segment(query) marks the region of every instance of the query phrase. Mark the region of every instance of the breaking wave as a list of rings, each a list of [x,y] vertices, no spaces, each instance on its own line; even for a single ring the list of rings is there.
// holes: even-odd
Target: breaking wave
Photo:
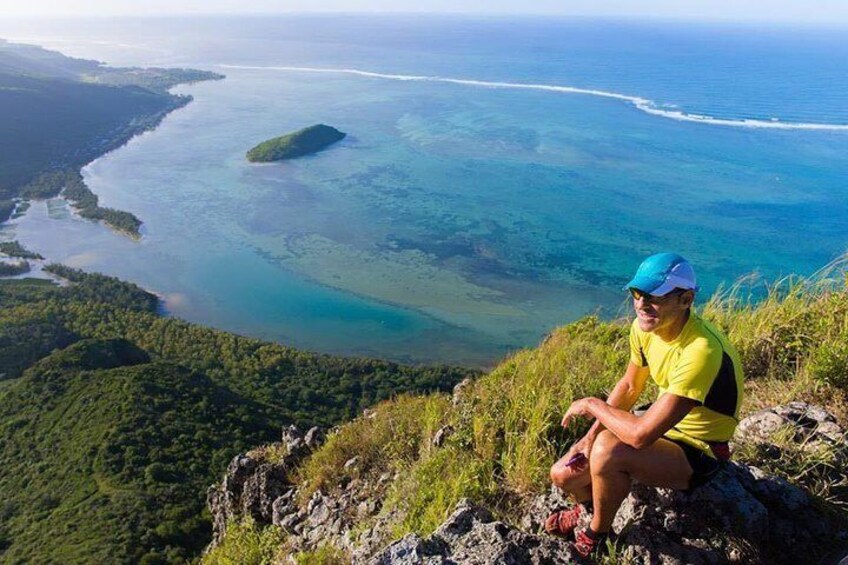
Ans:
[[[223,68],[251,70],[269,70],[289,72],[298,72],[344,74],[373,78],[401,81],[435,82],[489,88],[532,90],[593,96],[623,101],[648,114],[674,120],[680,121],[722,126],[767,129],[837,131],[848,131],[848,124],[807,123],[799,122],[783,122],[777,119],[766,120],[758,119],[738,119],[722,118],[662,108],[653,101],[645,98],[601,90],[556,85],[472,80],[434,76],[391,74],[344,68],[318,68],[312,67],[276,66],[218,65]]]

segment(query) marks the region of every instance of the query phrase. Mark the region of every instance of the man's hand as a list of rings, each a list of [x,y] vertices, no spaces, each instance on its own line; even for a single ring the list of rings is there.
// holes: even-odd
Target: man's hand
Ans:
[[[567,428],[571,421],[575,417],[581,417],[594,418],[594,416],[589,410],[591,403],[598,400],[594,398],[583,398],[572,403],[563,417],[561,424],[563,428]]]
[[[574,471],[581,471],[588,465],[590,453],[595,439],[587,435],[572,445],[564,457],[566,461],[570,461],[573,457],[579,453],[583,455],[584,459],[578,461],[570,466]]]

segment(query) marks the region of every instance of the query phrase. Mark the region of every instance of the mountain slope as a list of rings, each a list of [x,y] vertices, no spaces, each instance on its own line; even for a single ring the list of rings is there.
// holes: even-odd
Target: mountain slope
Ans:
[[[211,540],[211,524],[204,508],[206,487],[220,474],[234,453],[276,438],[282,425],[336,424],[353,416],[371,403],[405,391],[446,390],[474,372],[451,367],[408,367],[372,359],[348,359],[305,352],[158,316],[156,297],[134,285],[108,277],[55,266],[49,268],[71,284],[62,287],[31,281],[0,281],[0,402],[0,563],[59,563],[178,563],[195,556]]]
[[[209,532],[209,524],[201,518],[204,487],[238,447],[272,438],[276,429],[254,404],[213,383],[206,377],[173,364],[145,362],[147,355],[124,340],[85,340],[42,360],[2,394],[0,414],[3,442],[0,451],[0,488],[4,493],[3,521],[7,548],[3,554],[4,560],[46,563],[136,562],[150,552],[173,560],[190,557],[201,549]]]

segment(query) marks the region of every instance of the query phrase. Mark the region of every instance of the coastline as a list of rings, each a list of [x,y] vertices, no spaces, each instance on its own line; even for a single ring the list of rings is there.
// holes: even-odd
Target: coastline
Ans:
[[[4,225],[7,221],[25,214],[30,202],[47,198],[58,197],[66,200],[75,214],[88,220],[102,223],[114,231],[137,241],[142,237],[139,229],[143,222],[131,212],[98,206],[98,196],[90,190],[83,179],[82,170],[95,161],[122,147],[136,137],[156,129],[169,114],[188,105],[194,98],[189,94],[173,94],[172,89],[178,86],[210,80],[223,80],[226,76],[216,72],[181,68],[169,69],[165,68],[107,67],[97,62],[96,74],[82,74],[72,84],[87,84],[110,88],[137,88],[162,98],[163,103],[161,109],[151,113],[129,114],[129,121],[118,125],[102,137],[90,140],[73,149],[71,154],[57,163],[52,161],[48,168],[36,172],[24,183],[13,184],[6,190],[11,194],[6,206],[0,210],[0,226]],[[74,195],[66,194],[73,187]],[[134,78],[142,71],[141,78]],[[156,84],[157,79],[165,84]]]

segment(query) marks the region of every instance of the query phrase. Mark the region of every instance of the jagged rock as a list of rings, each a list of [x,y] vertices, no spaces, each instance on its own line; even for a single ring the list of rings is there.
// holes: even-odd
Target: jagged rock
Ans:
[[[768,442],[775,432],[783,428],[791,428],[795,441],[809,444],[818,441],[823,441],[833,444],[844,444],[846,434],[836,422],[835,417],[822,408],[802,402],[792,402],[787,404],[759,411],[742,420],[737,427],[734,437],[735,442],[748,442],[761,443]]]
[[[324,439],[322,430],[317,427],[311,427],[306,433],[303,438],[304,442],[309,449],[313,450],[320,446]]]
[[[436,447],[441,447],[444,443],[447,438],[451,436],[454,432],[454,427],[450,425],[445,425],[438,430],[434,435],[431,444]]]
[[[368,561],[369,565],[401,564],[406,565],[435,565],[450,564],[487,565],[495,563],[508,565],[568,563],[573,561],[573,557],[564,541],[552,537],[529,534],[502,522],[496,521],[487,509],[472,504],[467,500],[461,500],[453,513],[429,538],[423,539],[414,535],[409,535],[387,547]]]
[[[304,455],[308,449],[302,433],[296,426],[292,425],[283,428],[282,433],[281,442],[289,456],[298,457]]]
[[[259,524],[271,524],[291,526],[301,521],[302,517],[289,518],[294,511],[296,517],[296,506],[294,502],[296,491],[289,478],[288,473],[294,467],[322,441],[323,436],[319,428],[311,428],[305,436],[296,426],[289,426],[282,429],[281,444],[286,454],[281,461],[272,463],[244,454],[237,455],[228,466],[221,484],[209,488],[207,492],[207,505],[212,515],[213,527],[213,547],[222,539],[229,521],[247,516],[251,517]]]
[[[636,484],[618,512],[613,527],[620,535],[620,543],[627,548],[624,552],[640,562],[671,564],[694,563],[800,563],[822,553],[822,539],[836,547],[846,543],[846,533],[840,525],[818,507],[804,491],[781,478],[770,475],[758,468],[734,462],[728,463],[716,477],[690,494],[668,489],[658,489]],[[797,402],[754,413],[739,424],[735,438],[736,443],[751,442],[761,444],[769,439],[776,430],[787,427],[790,435],[806,445],[819,441],[828,441],[840,451],[845,451],[845,436],[833,417],[821,408]],[[766,444],[770,448],[780,453],[779,447]]]
[[[459,403],[472,387],[474,381],[469,377],[467,377],[454,386],[452,393],[452,403],[455,405],[460,404]]]
[[[392,544],[369,561],[369,565],[446,565],[456,563],[445,557],[446,548],[439,538],[434,540],[423,539],[414,534],[410,534]]]
[[[554,512],[570,507],[573,503],[568,501],[563,495],[561,490],[554,486],[551,486],[550,490],[547,494],[535,496],[527,506],[525,512],[520,521],[521,528],[530,532],[538,532],[543,528],[544,522],[547,516]]]
[[[232,461],[221,486],[210,489],[209,498],[217,541],[230,518],[250,514],[264,523],[273,523],[287,531],[286,544],[294,551],[311,550],[328,543],[344,550],[356,564],[425,564],[430,565],[508,563],[569,563],[572,557],[564,540],[540,533],[545,516],[570,505],[555,488],[528,501],[527,511],[520,521],[521,529],[496,520],[487,509],[462,501],[453,513],[428,539],[412,535],[385,546],[401,516],[396,509],[381,509],[381,498],[397,475],[355,476],[332,496],[322,492],[314,493],[304,508],[297,504],[297,488],[287,483],[285,471],[292,468],[288,463],[310,450],[306,437],[288,428],[283,439],[293,448],[278,467],[241,455]],[[635,484],[616,517],[613,527],[618,536],[617,555],[632,562],[670,565],[734,563],[769,564],[809,562],[821,554],[823,539],[832,549],[848,546],[848,535],[835,520],[819,509],[802,489],[751,466],[729,462],[713,480],[690,493]],[[823,442],[844,452],[845,436],[831,415],[815,407],[797,402],[752,415],[740,424],[736,442],[762,441],[782,426],[794,426],[790,432],[808,443]],[[356,457],[344,464],[347,471],[356,468],[358,461]]]
[[[297,488],[291,487],[279,497],[272,502],[272,524],[282,526],[282,523],[288,519],[292,515],[297,514],[298,508],[296,501]],[[287,526],[293,525],[289,519]]]

